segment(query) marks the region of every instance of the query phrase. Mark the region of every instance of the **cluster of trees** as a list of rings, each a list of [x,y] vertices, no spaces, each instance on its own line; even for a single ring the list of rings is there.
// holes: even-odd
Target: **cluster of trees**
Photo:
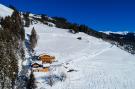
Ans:
[[[31,23],[29,16],[30,13],[28,12],[24,13],[23,14],[24,19],[25,23],[24,26],[27,27],[31,26],[30,25],[30,21]]]
[[[0,85],[1,89],[14,89],[15,82],[18,74],[18,60],[20,57],[23,61],[25,55],[23,47],[24,42],[25,38],[25,32],[23,26],[23,25],[20,14],[17,10],[14,10],[13,14],[10,16],[5,17],[4,19],[2,18],[0,22],[2,29],[1,27],[0,34],[0,62],[1,60],[0,65]]]
[[[0,65],[0,87],[3,89],[10,89],[14,87],[16,76],[17,78],[18,68],[18,60],[16,55],[14,54],[16,53],[14,49],[15,47],[16,41],[13,42],[12,36],[14,35],[9,34],[9,32],[4,31],[0,31],[0,40],[1,38],[0,45],[0,62],[1,60]]]
[[[15,10],[12,15],[13,16],[9,16],[5,17],[5,19],[2,18],[1,21],[1,23],[0,23],[3,29],[8,31],[12,33],[10,34],[15,34],[13,35],[17,36],[17,38],[23,41],[25,40],[25,32],[23,27],[23,23],[21,19],[20,13],[16,10]]]
[[[119,47],[123,47],[124,49],[125,50],[132,54],[135,54],[135,33],[119,34],[110,33],[110,34],[106,36],[107,41],[108,40],[111,40],[112,42],[113,43]]]
[[[42,14],[41,17],[42,22],[49,21],[49,19],[47,15]]]
[[[56,27],[61,28],[69,29],[69,28],[72,24],[67,21],[67,19],[60,17],[51,17],[54,19],[50,21],[56,25]]]
[[[104,33],[96,31],[97,30],[93,30],[93,29],[88,27],[88,26],[75,23],[72,23],[65,19],[66,18],[58,17],[53,17],[52,16],[53,20],[49,21],[55,24],[57,28],[58,27],[59,28],[70,29],[70,32],[76,33],[81,32],[83,32],[89,35],[96,36],[94,37],[102,38],[102,35],[106,35]]]
[[[27,89],[36,89],[37,85],[36,87],[35,81],[35,77],[33,73],[34,72],[31,72],[27,85]]]

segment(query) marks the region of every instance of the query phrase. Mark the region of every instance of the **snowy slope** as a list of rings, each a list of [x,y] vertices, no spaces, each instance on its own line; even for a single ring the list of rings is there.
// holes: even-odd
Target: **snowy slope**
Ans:
[[[119,34],[125,35],[129,32],[127,31],[121,31],[123,32],[119,31],[115,32],[109,31],[99,31],[105,33],[109,35],[110,33]]]
[[[52,73],[44,73],[36,72],[35,75],[37,82],[38,88],[36,89],[134,89],[135,85],[135,71],[134,73],[135,67],[135,56],[132,55],[108,43],[100,39],[94,38],[96,37],[89,36],[83,33],[79,33],[75,34],[69,33],[68,30],[54,27],[49,27],[49,26],[39,23],[27,28],[25,28],[27,34],[31,34],[30,33],[33,26],[36,30],[38,35],[39,35],[39,39],[38,44],[35,50],[37,55],[44,53],[47,53],[56,57],[57,61],[57,62],[52,65],[56,66],[53,71],[50,72]],[[66,73],[67,77],[65,81],[55,83],[51,88],[50,86],[46,84],[45,76],[52,74],[59,74],[62,72]],[[76,70],[72,72],[66,72],[71,69]],[[82,40],[78,40],[77,37],[82,37]]]
[[[13,10],[1,4],[0,5],[0,17],[10,16],[12,14]]]
[[[36,48],[35,49],[36,55],[39,55],[45,53],[55,56],[57,61],[52,64],[51,65],[52,70],[51,71],[47,73],[36,72],[34,73],[36,79],[37,89],[134,89],[135,87],[135,56],[132,55],[122,50],[117,47],[106,42],[100,39],[94,38],[96,37],[89,36],[83,33],[72,34],[66,29],[62,29],[54,27],[50,27],[39,22],[36,24],[32,25],[28,28],[25,28],[26,34],[26,40],[29,33],[29,36],[33,27],[35,28],[39,37],[38,44]],[[4,17],[12,14],[12,10],[0,4],[0,17]],[[52,79],[56,81],[53,86],[48,85],[47,83],[48,79],[47,79],[49,75],[56,75],[54,79]],[[58,80],[59,77],[62,73],[66,74],[66,78],[63,82]],[[28,65],[30,61],[28,60],[31,60],[27,58],[26,63],[24,61],[24,65]],[[82,40],[78,40],[77,37],[82,37]],[[70,70],[75,70],[71,72],[67,72]],[[23,71],[29,70],[27,69]]]

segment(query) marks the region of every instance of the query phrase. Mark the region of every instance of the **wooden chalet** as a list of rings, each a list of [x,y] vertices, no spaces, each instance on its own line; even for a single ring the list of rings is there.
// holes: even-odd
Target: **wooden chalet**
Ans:
[[[54,56],[46,55],[48,54],[43,54],[39,56],[39,60],[41,60],[43,64],[44,63],[50,63],[50,64],[55,61],[55,57]]]

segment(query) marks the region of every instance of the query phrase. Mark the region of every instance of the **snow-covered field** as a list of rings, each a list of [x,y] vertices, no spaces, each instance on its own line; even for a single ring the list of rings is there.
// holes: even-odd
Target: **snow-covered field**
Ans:
[[[37,22],[39,23],[32,25],[28,28],[25,28],[26,34],[26,39],[28,39],[27,34],[31,35],[30,34],[33,27],[35,28],[39,37],[38,44],[35,49],[36,56],[45,53],[55,56],[57,61],[51,64],[51,70],[47,73],[39,72],[35,72],[34,74],[36,79],[37,89],[135,89],[135,56],[132,55],[120,49],[115,46],[108,43],[100,39],[94,38],[96,37],[89,36],[83,33],[72,34],[66,29],[62,29],[54,27],[50,27],[41,23]],[[3,17],[8,16],[6,15],[11,15],[12,11],[12,10],[0,4],[0,16]],[[25,56],[28,56],[27,60],[22,64],[24,65],[28,65],[30,61],[28,54]],[[50,81],[47,79],[53,80],[51,81],[55,83],[51,86],[49,85]],[[78,36],[82,38],[82,40],[77,40]]]
[[[40,73],[36,72],[34,76],[38,79],[37,80],[38,89],[134,89],[135,87],[135,71],[134,73],[135,67],[135,56],[132,55],[100,39],[94,38],[96,37],[89,36],[83,33],[79,33],[75,34],[69,33],[68,30],[54,27],[49,27],[49,26],[39,23],[27,28],[26,29],[26,34],[30,34],[32,27],[34,27],[39,37],[38,44],[36,48],[35,47],[36,55],[38,55],[44,53],[45,53],[56,56],[57,62],[53,63],[52,66],[55,65],[53,69],[55,69],[54,70],[48,73]],[[46,84],[45,76],[47,75],[54,74],[58,74],[62,72],[66,73],[66,80],[61,82],[60,81],[55,83],[52,87]],[[82,37],[82,40],[78,40],[77,37]],[[70,70],[75,70],[71,72],[67,72]]]
[[[0,17],[10,16],[12,14],[13,10],[8,8],[9,7],[3,6],[5,5],[0,4]]]

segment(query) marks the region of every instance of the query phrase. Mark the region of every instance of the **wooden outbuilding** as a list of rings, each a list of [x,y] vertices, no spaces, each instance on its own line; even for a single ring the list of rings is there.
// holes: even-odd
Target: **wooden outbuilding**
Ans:
[[[48,54],[43,54],[39,56],[39,60],[41,60],[43,64],[44,63],[50,63],[50,64],[55,61],[55,57],[54,56],[46,55]]]
[[[31,67],[36,68],[40,67],[41,65],[37,63],[33,63],[31,66]]]
[[[43,67],[45,68],[34,69],[33,72],[49,72],[49,67]]]

